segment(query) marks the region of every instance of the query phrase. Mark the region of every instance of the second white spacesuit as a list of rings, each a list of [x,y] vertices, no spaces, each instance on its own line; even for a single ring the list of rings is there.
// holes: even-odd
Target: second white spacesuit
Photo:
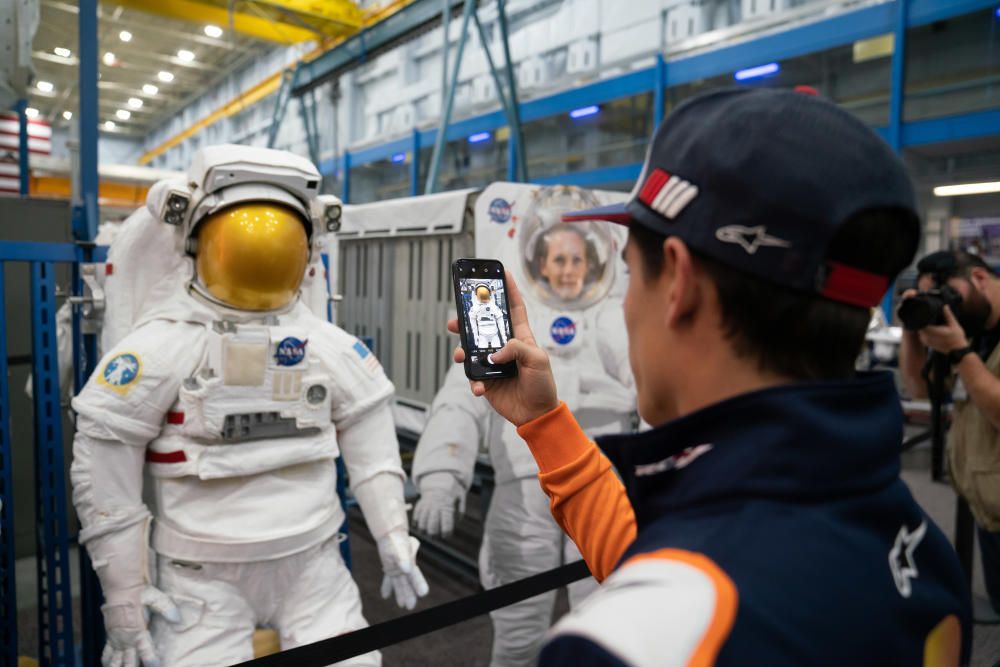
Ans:
[[[474,302],[468,312],[468,320],[474,336],[476,346],[481,349],[498,349],[506,345],[506,329],[502,312],[499,306],[494,302],[491,292],[487,286],[481,285],[476,288]]]
[[[600,257],[593,251],[594,241],[583,232],[569,231],[560,223],[545,225],[547,219],[559,220],[558,212],[579,206],[580,191],[568,188],[541,189],[511,184],[495,184],[479,197],[485,206],[502,196],[521,202],[540,201],[545,210],[521,210],[514,232],[477,212],[477,255],[501,257],[520,285],[527,300],[531,328],[548,354],[559,393],[589,436],[634,429],[635,393],[627,356],[627,342],[619,294],[608,295],[618,260],[614,240],[607,238]],[[413,513],[418,527],[432,535],[451,533],[454,526],[456,503],[461,505],[472,482],[475,461],[480,444],[486,444],[494,473],[495,487],[486,519],[478,567],[483,587],[495,588],[581,558],[579,552],[551,517],[548,499],[539,486],[537,464],[513,426],[494,412],[485,398],[473,396],[461,365],[451,368],[434,400],[414,457],[413,477],[422,495]],[[493,612],[494,639],[491,666],[502,667],[533,665],[551,619],[556,593],[551,592]],[[597,584],[590,579],[569,586],[570,605],[577,605]],[[533,238],[530,262],[522,261],[521,236]],[[531,275],[543,276],[538,290],[532,288]],[[547,302],[534,296],[540,293],[553,295]],[[604,289],[593,281],[601,275]],[[520,268],[530,264],[535,274]],[[567,269],[557,275],[559,265]]]
[[[149,217],[129,223],[152,226],[154,238],[166,225],[174,225],[176,246],[159,252],[177,252],[182,260],[148,290],[134,329],[110,349],[73,405],[78,417],[72,468],[73,498],[83,526],[79,540],[89,551],[107,599],[103,609],[108,636],[104,665],[181,667],[232,664],[253,658],[251,636],[258,625],[274,626],[284,650],[365,626],[358,590],[336,547],[344,516],[335,489],[337,455],[343,455],[352,488],[377,543],[385,574],[382,591],[410,609],[428,587],[415,562],[417,542],[408,535],[400,461],[389,401],[395,391],[372,354],[354,337],[314,315],[297,297],[313,243],[338,204],[314,196],[319,176],[309,161],[277,151],[225,145],[197,153],[186,183],[168,183],[151,191]],[[375,653],[353,659],[348,664],[377,665],[381,658]],[[148,627],[143,615],[146,607],[156,613]]]

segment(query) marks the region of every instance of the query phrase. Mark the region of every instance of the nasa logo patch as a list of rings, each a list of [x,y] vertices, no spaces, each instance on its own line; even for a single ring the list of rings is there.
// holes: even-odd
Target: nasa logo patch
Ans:
[[[132,385],[137,381],[141,374],[142,366],[139,356],[131,353],[122,353],[109,360],[98,377],[99,383],[123,395],[128,392]]]
[[[305,357],[305,348],[308,341],[302,341],[294,337],[287,337],[278,344],[275,355],[278,366],[294,366],[300,363]]]
[[[561,316],[554,320],[550,328],[550,335],[556,344],[563,345],[569,344],[575,337],[576,333],[576,325],[569,317]]]
[[[512,212],[512,205],[506,200],[502,198],[497,198],[491,201],[488,211],[489,216],[492,221],[499,224],[505,223],[510,220]]]

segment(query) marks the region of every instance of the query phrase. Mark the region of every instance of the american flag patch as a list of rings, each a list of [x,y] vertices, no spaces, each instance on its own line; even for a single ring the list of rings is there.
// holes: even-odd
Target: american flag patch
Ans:
[[[370,371],[375,372],[381,368],[380,364],[377,359],[361,341],[356,341],[353,347],[354,350],[363,361],[365,365]]]
[[[675,218],[698,195],[698,188],[687,181],[675,175],[670,174],[660,169],[654,169],[643,185],[639,193],[639,199],[648,206],[669,219]]]

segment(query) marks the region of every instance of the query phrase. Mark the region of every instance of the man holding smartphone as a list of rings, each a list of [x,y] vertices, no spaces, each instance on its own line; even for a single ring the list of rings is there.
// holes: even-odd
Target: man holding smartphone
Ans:
[[[874,133],[845,111],[817,97],[771,89],[738,89],[700,95],[675,109],[654,136],[640,178],[627,204],[563,217],[568,220],[604,219],[630,226],[624,257],[631,275],[623,307],[640,415],[655,428],[640,434],[609,436],[590,442],[557,397],[546,354],[534,341],[518,286],[508,278],[514,336],[494,359],[518,364],[517,378],[471,384],[527,441],[556,519],[578,546],[603,587],[553,629],[539,664],[608,665],[696,664],[701,665],[960,665],[968,662],[971,637],[969,593],[952,547],[898,479],[902,419],[893,380],[888,374],[854,375],[853,364],[865,337],[870,312],[898,272],[913,260],[920,228],[912,189],[901,162]]]

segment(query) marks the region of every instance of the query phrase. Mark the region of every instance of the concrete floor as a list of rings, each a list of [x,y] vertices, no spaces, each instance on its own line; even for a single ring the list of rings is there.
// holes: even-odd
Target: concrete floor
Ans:
[[[382,650],[385,667],[434,665],[440,667],[485,667],[489,662],[492,629],[487,617],[478,617],[449,628]],[[381,600],[378,589],[382,578],[376,547],[367,533],[355,520],[352,530],[352,553],[356,577],[360,585],[366,617],[373,624],[403,615],[394,602]],[[951,535],[954,529],[955,495],[948,486],[932,482],[929,473],[929,450],[925,447],[905,455],[903,477],[922,506],[946,533]],[[32,656],[37,654],[37,621],[35,609],[35,574],[33,561],[18,561],[17,578],[19,618],[19,637],[22,654]],[[476,593],[476,586],[422,559],[421,565],[430,584],[431,592],[417,607],[423,609]],[[977,625],[974,631],[973,667],[992,667],[1000,662],[1000,625]],[[977,548],[973,593],[984,598],[985,592]],[[476,516],[463,518],[458,528],[466,533],[480,529]],[[74,583],[79,581],[76,571],[76,553],[71,556]],[[467,540],[455,547],[468,553],[470,546]],[[556,613],[567,608],[562,595]],[[73,624],[78,633],[79,615],[78,611]]]

